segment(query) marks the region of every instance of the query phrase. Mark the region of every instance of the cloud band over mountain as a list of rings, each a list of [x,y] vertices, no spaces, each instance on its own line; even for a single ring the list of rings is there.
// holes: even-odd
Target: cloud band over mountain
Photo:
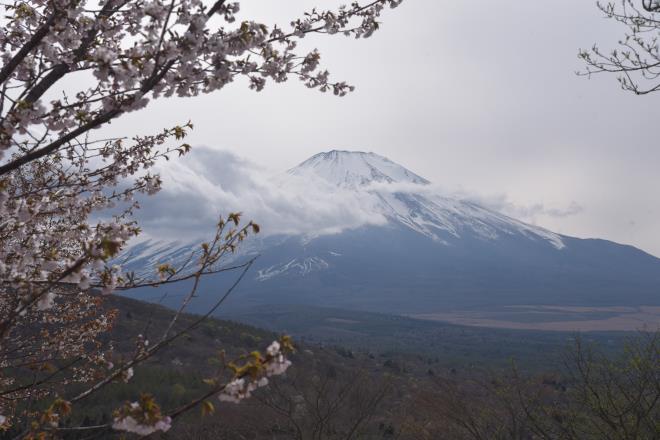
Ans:
[[[274,172],[229,152],[205,147],[197,147],[186,157],[157,165],[156,171],[160,173],[164,181],[163,190],[154,196],[141,198],[138,216],[147,238],[189,240],[206,238],[211,234],[219,215],[237,211],[243,212],[245,217],[261,224],[264,235],[282,234],[319,235],[334,233],[366,225],[384,225],[388,220],[373,206],[380,202],[367,194],[371,192],[386,193],[415,193],[429,196],[443,194],[477,203],[487,208],[527,221],[533,221],[537,215],[567,216],[579,213],[582,208],[575,203],[565,209],[547,208],[540,203],[527,207],[514,204],[504,195],[487,197],[450,191],[410,173],[410,181],[375,180],[366,182],[358,188],[353,185],[338,185],[336,181],[329,181],[300,167],[290,173]],[[389,168],[399,165],[385,162]]]

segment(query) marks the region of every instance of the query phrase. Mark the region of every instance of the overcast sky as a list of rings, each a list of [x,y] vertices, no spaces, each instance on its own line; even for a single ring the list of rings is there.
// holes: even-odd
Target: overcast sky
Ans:
[[[470,2],[466,1],[406,0],[398,9],[384,13],[382,29],[370,40],[358,41],[337,36],[308,39],[304,43],[320,49],[323,62],[337,79],[344,79],[358,87],[349,97],[338,98],[307,89],[296,81],[283,85],[270,85],[261,93],[251,92],[241,81],[218,93],[194,99],[171,99],[158,101],[147,111],[128,115],[112,124],[112,129],[145,134],[144,127],[167,126],[190,119],[196,124],[189,143],[226,151],[272,170],[286,170],[318,152],[336,148],[371,151],[385,156],[445,188],[489,200],[511,214],[560,233],[581,237],[598,237],[634,245],[660,256],[660,150],[655,135],[660,94],[640,97],[621,91],[613,76],[588,79],[574,75],[582,66],[576,52],[597,42],[602,48],[611,47],[621,36],[624,29],[602,18],[592,0]],[[252,0],[243,3],[239,19],[257,19],[269,23],[285,24],[314,3],[308,0]],[[317,1],[327,8],[344,2]]]

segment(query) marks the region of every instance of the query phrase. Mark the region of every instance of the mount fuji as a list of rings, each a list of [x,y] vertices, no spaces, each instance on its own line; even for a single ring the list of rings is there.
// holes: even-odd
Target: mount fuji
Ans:
[[[660,306],[660,259],[633,247],[604,240],[573,238],[522,222],[469,201],[437,194],[428,180],[378,154],[333,150],[315,155],[280,177],[276,184],[285,188],[290,179],[302,180],[327,192],[351,195],[363,211],[370,213],[370,222],[321,234],[281,234],[251,240],[235,258],[240,260],[259,254],[254,269],[242,283],[229,308],[285,304],[323,306],[401,314],[432,313],[463,308],[525,305],[554,306]],[[139,270],[189,255],[190,246],[148,241],[132,247],[130,268]],[[215,291],[227,283],[222,277],[211,276],[205,281],[202,291]],[[202,294],[195,305],[201,310],[207,305]],[[152,289],[138,294],[154,296]]]

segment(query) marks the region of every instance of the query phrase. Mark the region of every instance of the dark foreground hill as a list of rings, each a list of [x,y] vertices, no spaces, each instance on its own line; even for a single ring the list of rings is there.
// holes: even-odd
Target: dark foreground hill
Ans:
[[[168,433],[159,436],[164,439],[332,439],[419,439],[528,438],[533,429],[517,399],[523,392],[526,399],[541,393],[553,404],[570,405],[575,379],[563,367],[567,352],[577,335],[553,332],[502,331],[450,325],[393,316],[328,309],[301,308],[294,310],[284,308],[261,315],[258,311],[236,318],[280,329],[285,328],[295,336],[299,350],[291,357],[293,364],[286,376],[272,381],[252,398],[237,405],[213,399],[217,412],[202,418],[199,409],[193,410]],[[255,349],[262,349],[277,336],[274,332],[227,320],[209,319],[138,369],[130,383],[116,383],[85,401],[76,421],[86,426],[108,423],[112,412],[120,402],[136,400],[141,392],[152,392],[165,411],[174,409],[205,392],[204,378],[218,368],[221,350],[228,360]],[[118,320],[111,336],[119,353],[130,354],[137,334],[155,340],[174,314],[170,309],[121,297],[110,297],[106,306],[119,310]],[[610,356],[621,352],[624,344],[623,334],[590,334],[586,345],[594,343],[606,348]],[[118,438],[115,432],[105,431],[93,435],[73,431],[64,437],[72,439],[95,438]],[[526,437],[510,437],[494,434],[514,422]],[[476,437],[462,425],[465,420],[478,424],[485,437]],[[197,317],[185,314],[175,328],[183,328]],[[516,411],[515,420],[500,423],[508,410]],[[582,434],[567,439],[593,439],[600,438]],[[644,356],[637,356],[635,360],[643,365]],[[658,412],[652,408],[650,417]],[[502,400],[511,407],[502,406]]]

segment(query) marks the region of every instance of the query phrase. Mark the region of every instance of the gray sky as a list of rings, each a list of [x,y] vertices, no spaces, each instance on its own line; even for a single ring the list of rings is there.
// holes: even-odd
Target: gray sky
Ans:
[[[398,9],[384,13],[382,29],[371,40],[357,41],[338,36],[307,39],[304,44],[320,48],[323,62],[337,79],[344,79],[357,86],[355,93],[343,99],[309,90],[294,80],[284,85],[270,85],[261,93],[251,92],[242,81],[216,94],[187,100],[173,99],[157,101],[147,111],[128,115],[112,124],[112,129],[144,134],[144,127],[164,127],[192,119],[196,127],[188,142],[224,150],[273,170],[285,170],[318,152],[334,148],[372,151],[385,156],[445,188],[480,198],[512,215],[563,234],[584,237],[598,237],[634,245],[660,256],[660,149],[653,137],[660,94],[640,97],[621,91],[612,75],[587,80],[574,74],[582,67],[576,52],[597,42],[603,48],[610,47],[622,36],[623,28],[603,19],[591,0],[469,2],[465,1],[407,0]],[[243,3],[240,18],[260,19],[268,23],[286,23],[314,4],[308,0],[253,0]],[[344,2],[319,0],[315,3],[329,7]]]

